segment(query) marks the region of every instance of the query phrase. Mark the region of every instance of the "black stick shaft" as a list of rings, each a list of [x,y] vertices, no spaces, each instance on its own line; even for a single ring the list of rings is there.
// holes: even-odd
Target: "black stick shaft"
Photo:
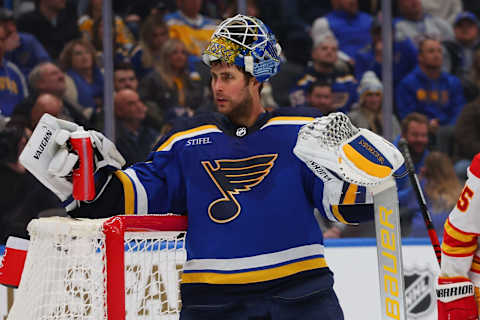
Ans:
[[[407,169],[409,175],[410,181],[415,192],[419,206],[421,210],[424,221],[439,265],[440,265],[441,261],[441,250],[439,241],[427,206],[426,201],[417,176],[415,170],[411,156],[408,148],[408,144],[405,139],[401,138],[399,142],[399,148],[404,156]]]

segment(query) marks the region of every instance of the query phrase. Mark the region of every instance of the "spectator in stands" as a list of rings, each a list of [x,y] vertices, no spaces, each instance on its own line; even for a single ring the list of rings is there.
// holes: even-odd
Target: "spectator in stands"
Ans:
[[[36,218],[41,211],[53,208],[61,208],[59,211],[65,212],[58,198],[50,191],[45,187],[18,162],[18,158],[24,147],[31,133],[29,129],[9,123],[4,129],[0,130],[0,178],[2,182],[0,185],[0,191],[2,195],[0,198],[0,204],[2,211],[0,218],[0,243],[5,244],[7,237],[11,235],[24,238],[28,238],[28,236],[26,228],[31,219]]]
[[[323,115],[328,115],[328,114],[336,111],[333,105],[333,97],[332,88],[330,84],[326,82],[319,81],[315,81],[307,88],[306,92],[307,106],[319,109]]]
[[[451,155],[451,139],[453,136],[453,127],[459,114],[465,103],[462,86],[458,78],[441,70],[442,66],[442,47],[439,41],[429,38],[427,38],[419,44],[418,67],[403,79],[398,86],[396,92],[396,105],[398,114],[401,119],[405,118],[407,114],[414,112],[418,112],[426,115],[429,119],[429,129],[434,142],[439,150]]]
[[[383,86],[373,71],[367,71],[361,79],[358,89],[359,100],[358,105],[348,115],[354,125],[360,128],[366,128],[380,135],[384,135],[382,103]],[[392,129],[392,136],[397,137],[400,133],[400,125],[396,117],[393,114],[391,119]]]
[[[475,155],[480,152],[480,96],[476,100],[466,105],[462,110],[455,125],[454,134],[454,154],[453,158],[455,162],[454,166],[458,177],[465,182],[467,169]]]
[[[161,50],[164,43],[169,39],[168,28],[162,18],[152,14],[143,24],[140,33],[140,40],[138,45],[132,53],[131,62],[134,67],[138,79],[142,79],[147,74],[152,71],[154,65],[159,59]]]
[[[144,121],[146,117],[147,108],[142,102],[136,92],[130,89],[123,89],[116,93],[114,103],[116,123],[116,146],[125,159],[127,166],[140,161],[144,161],[149,153],[152,151],[153,146],[159,137],[159,132],[150,127],[145,125]]]
[[[0,25],[0,64],[2,67],[0,70],[0,114],[7,117],[11,116],[16,105],[28,96],[28,90],[25,79],[22,73],[16,65],[4,58],[6,47],[7,35],[5,26]]]
[[[473,101],[480,93],[480,45],[474,49],[473,54],[473,61],[471,69],[468,72],[463,80],[464,92],[466,100],[469,102]]]
[[[167,113],[179,116],[189,116],[193,115],[193,111],[203,103],[204,91],[199,75],[195,72],[189,72],[187,60],[188,60],[188,53],[184,44],[179,39],[170,39],[163,45],[159,62],[156,65],[154,70],[140,81],[139,91],[141,98],[149,107],[149,117],[155,117],[156,123],[160,123]]]
[[[5,58],[15,64],[22,72],[26,79],[33,67],[42,62],[51,60],[49,56],[42,44],[36,39],[36,37],[30,34],[17,31],[16,22],[12,12],[6,8],[2,8],[0,11],[0,22],[5,28],[7,34]]]
[[[381,33],[382,29],[382,20],[379,16],[372,24],[371,32],[372,36],[372,43],[358,52],[354,57],[355,65],[355,79],[361,79],[364,73],[370,70],[374,71],[378,78],[381,79],[382,75],[383,45]],[[393,47],[393,73],[394,89],[398,85],[401,80],[417,66],[417,59],[418,53],[416,48],[412,41],[408,38],[400,40],[394,38]]]
[[[46,113],[58,118],[70,121],[72,120],[64,113],[64,110],[62,100],[51,94],[45,93],[40,95],[39,95],[32,109],[30,118],[31,122],[29,128],[33,131],[37,125],[41,117]]]
[[[92,45],[95,50],[96,63],[99,68],[103,70],[104,61],[104,57],[103,53],[104,49],[103,46],[104,42],[103,33],[103,20],[101,19],[95,21],[92,28],[93,36],[93,40],[88,40]],[[130,61],[130,56],[128,51],[125,47],[121,46],[116,42],[112,41],[112,45],[113,57],[114,64],[122,63],[126,63]],[[115,34],[112,25],[112,35]]]
[[[423,190],[426,202],[436,233],[439,238],[443,238],[443,226],[451,210],[456,204],[462,189],[459,181],[456,175],[450,158],[444,153],[434,151],[429,153],[425,160],[425,164],[421,170],[420,175],[420,183]],[[409,235],[411,237],[428,237],[427,229],[414,190],[411,188],[408,196],[409,202],[406,206],[413,211],[413,215]]]
[[[333,93],[333,104],[336,110],[346,112],[350,110],[351,106],[357,99],[356,87],[357,87],[355,78],[346,71],[338,68],[336,64],[338,60],[338,43],[334,35],[330,33],[327,33],[314,39],[314,47],[312,51],[312,64],[307,67],[304,73],[290,93],[290,101],[292,106],[301,106],[306,104],[306,97],[305,92],[309,85],[316,80],[320,80],[331,84]]]
[[[137,91],[139,83],[132,65],[130,64],[116,64],[114,67],[114,87],[115,93],[123,89],[130,89],[134,91]]]
[[[84,37],[92,42],[97,36],[94,29],[94,24],[99,22],[102,18],[102,14],[103,0],[89,0],[89,2],[86,14],[80,17],[78,21],[78,26]],[[113,23],[115,24],[114,33],[115,45],[123,48],[127,51],[131,50],[134,45],[134,39],[129,30],[126,26],[123,20],[120,16],[115,15]]]
[[[401,137],[406,140],[413,163],[416,174],[419,175],[421,169],[424,165],[426,157],[430,152],[428,148],[429,142],[429,137],[428,133],[429,121],[426,116],[416,112],[413,112],[405,117],[401,123],[401,135],[393,142],[397,146]],[[402,235],[405,236],[409,234],[412,220],[414,213],[408,205],[412,200],[411,198],[413,194],[412,187],[408,176],[397,179],[398,194],[400,210]]]
[[[467,12],[462,12],[455,18],[454,27],[455,39],[443,42],[443,44],[445,49],[444,70],[460,78],[464,78],[471,68],[473,64],[474,49],[479,46],[480,41],[479,36],[479,21],[473,13]]]
[[[201,53],[209,41],[216,27],[217,21],[200,14],[200,10],[202,6],[202,0],[177,0],[177,5],[178,9],[175,13],[167,14],[164,19],[167,25],[168,25],[170,37],[173,38],[180,39],[185,45],[188,51],[191,55],[199,57]]]
[[[52,59],[57,59],[66,43],[80,36],[77,24],[76,11],[66,7],[67,0],[38,0],[34,11],[26,13],[19,17],[17,24],[19,31],[29,33],[35,36],[43,45]]]
[[[399,40],[409,38],[418,46],[419,42],[426,36],[435,38],[441,41],[454,39],[454,35],[452,27],[448,22],[441,18],[436,16],[432,16],[424,13],[421,0],[396,0],[398,16],[394,21],[395,29],[395,37]]]
[[[67,79],[72,80],[65,77],[65,74],[54,64],[50,62],[45,62],[36,66],[31,72],[29,76],[29,85],[32,90],[32,94],[26,99],[16,106],[12,116],[11,122],[20,123],[22,126],[29,127],[31,123],[31,111],[39,96],[43,94],[51,94],[61,99],[63,106],[63,110],[66,119],[71,119],[78,124],[84,126],[85,128],[90,127],[86,117],[83,113],[84,109],[79,105],[65,97]]]
[[[93,115],[101,110],[103,95],[103,75],[97,66],[95,59],[95,50],[87,40],[81,39],[76,39],[68,43],[65,47],[60,56],[60,64],[62,68],[73,81],[74,85],[71,89],[71,91],[66,93],[69,98],[79,104],[85,109],[84,114],[90,119]]]
[[[457,15],[463,10],[462,0],[422,0],[422,6],[425,13],[434,16],[439,17],[451,24],[453,24]]]
[[[409,147],[409,151],[417,174],[419,174],[419,170],[424,164],[425,158],[428,153],[429,138],[428,134],[429,122],[428,118],[424,115],[416,112],[407,115],[401,122],[401,137],[407,141]],[[394,142],[397,144],[399,139]]]
[[[331,0],[331,3],[334,10],[324,17],[321,17],[315,20],[312,26],[311,34],[313,39],[317,36],[319,25],[322,30],[324,25],[327,24],[329,28],[334,34],[338,41],[340,49],[352,58],[354,57],[359,50],[371,43],[371,39],[370,30],[373,20],[372,16],[366,13],[358,11],[358,0]]]

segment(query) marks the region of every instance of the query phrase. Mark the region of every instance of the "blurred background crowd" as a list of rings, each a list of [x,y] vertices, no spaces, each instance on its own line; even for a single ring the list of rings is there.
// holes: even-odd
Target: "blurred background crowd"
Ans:
[[[392,2],[393,89],[394,95],[391,119],[384,122],[382,110],[382,61],[383,57],[381,0],[245,0],[247,15],[257,16],[270,27],[283,49],[283,62],[279,74],[266,83],[262,91],[262,101],[267,111],[283,107],[311,106],[324,113],[345,112],[354,124],[385,136],[385,123],[390,123],[392,136],[386,137],[396,144],[402,136],[408,143],[437,231],[441,235],[445,219],[457,200],[471,159],[480,151],[480,2],[473,0],[397,0]],[[83,125],[86,129],[104,130],[104,93],[102,0],[3,0],[0,10],[0,166],[1,187],[0,244],[10,235],[26,236],[25,226],[31,219],[40,215],[65,214],[58,200],[17,162],[18,156],[44,112]],[[129,165],[145,159],[154,144],[178,122],[203,112],[216,111],[211,98],[209,69],[201,62],[201,53],[219,21],[239,13],[238,0],[114,0],[111,28],[113,35],[115,143]],[[408,179],[400,179],[398,185],[403,236],[420,237],[427,236],[418,204]],[[371,237],[375,235],[373,224],[345,227],[318,219],[327,237]]]

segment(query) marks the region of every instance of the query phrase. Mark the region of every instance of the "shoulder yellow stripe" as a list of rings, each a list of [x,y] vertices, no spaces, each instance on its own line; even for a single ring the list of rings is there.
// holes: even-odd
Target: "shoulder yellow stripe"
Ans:
[[[134,203],[135,199],[134,188],[132,183],[128,176],[123,172],[119,170],[118,170],[114,173],[116,176],[121,182],[123,186],[124,190],[124,196],[125,202],[124,207],[125,213],[123,214],[130,215],[135,214],[134,209]]]
[[[328,267],[324,258],[316,258],[310,260],[302,261],[274,268],[254,271],[247,272],[226,274],[211,272],[187,273],[182,273],[182,283],[198,283],[221,284],[245,284],[273,280],[292,275],[304,271]]]
[[[442,252],[443,252],[448,255],[473,255],[477,248],[477,244],[472,245],[467,247],[454,247],[447,245],[444,241],[441,246]]]
[[[312,121],[315,119],[312,117],[294,116],[277,116],[279,117],[274,117],[267,121],[267,123],[273,122],[276,121]]]
[[[464,233],[452,227],[448,219],[447,219],[444,225],[444,229],[447,234],[451,237],[459,241],[467,243],[471,242],[477,237],[474,235],[472,235]]]
[[[174,134],[161,145],[156,151],[160,151],[170,144],[173,141],[178,138],[180,138],[185,135],[189,134],[208,129],[218,129],[218,127],[214,125],[204,125],[195,128],[183,131],[177,132],[179,133]]]
[[[350,145],[346,144],[343,148],[345,155],[356,167],[370,175],[380,178],[385,178],[390,174],[392,170],[390,167],[379,165],[371,161],[364,157],[357,151],[352,147]],[[341,161],[341,158],[338,159]]]

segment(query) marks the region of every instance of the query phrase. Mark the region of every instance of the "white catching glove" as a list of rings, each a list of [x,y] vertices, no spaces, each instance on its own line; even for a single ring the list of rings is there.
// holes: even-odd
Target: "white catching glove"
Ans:
[[[400,168],[404,161],[403,157],[399,150],[389,142],[380,136],[366,129],[356,128],[345,114],[338,112],[316,119],[312,122],[305,125],[300,129],[296,145],[293,151],[296,156],[301,160],[321,179],[325,181],[325,168],[337,173],[342,179],[350,183],[365,186],[372,186],[380,183],[392,175],[396,170]]]
[[[43,115],[19,158],[21,164],[26,168],[43,184],[58,196],[61,201],[67,200],[71,195],[74,187],[67,177],[71,175],[73,170],[78,160],[78,156],[68,148],[68,142],[73,132],[82,128],[74,123],[59,119],[47,114]],[[95,172],[104,167],[109,167],[112,169],[120,169],[125,163],[125,161],[112,142],[106,138],[101,133],[94,131],[88,131],[95,154],[94,158]]]

